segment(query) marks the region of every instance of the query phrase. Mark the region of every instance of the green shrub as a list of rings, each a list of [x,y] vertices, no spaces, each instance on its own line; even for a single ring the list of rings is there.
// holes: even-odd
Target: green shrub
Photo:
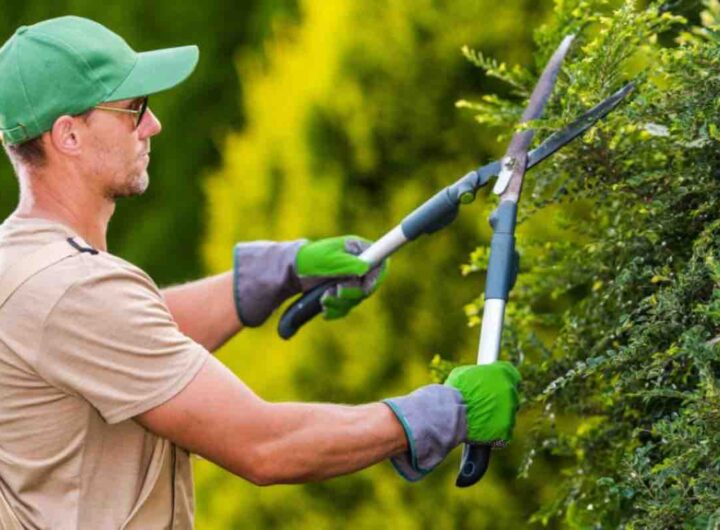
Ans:
[[[538,66],[542,65],[564,34],[578,34],[545,117],[537,123],[540,138],[633,79],[637,84],[633,98],[591,131],[528,175],[521,205],[523,224],[519,239],[523,267],[508,308],[504,348],[519,364],[524,375],[525,419],[534,421],[522,476],[534,476],[533,460],[543,454],[561,471],[558,494],[532,517],[535,522],[562,521],[572,528],[718,528],[720,524],[720,418],[719,394],[720,352],[714,340],[720,324],[720,86],[720,3],[708,1],[697,26],[655,4],[643,9],[629,1],[614,9],[599,0],[557,1],[553,20],[536,34]],[[469,54],[474,61],[516,88],[518,98],[487,97],[477,103],[462,103],[477,111],[479,121],[502,126],[509,132],[534,77],[521,69],[498,68],[489,60]],[[465,272],[483,271],[487,254],[481,247],[472,255]],[[466,308],[472,324],[478,322],[483,303],[480,297]],[[545,224],[542,233],[532,227]]]

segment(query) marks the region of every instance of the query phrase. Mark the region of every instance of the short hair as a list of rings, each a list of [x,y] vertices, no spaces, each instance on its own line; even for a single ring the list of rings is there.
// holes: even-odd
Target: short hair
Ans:
[[[3,146],[13,165],[19,162],[26,166],[37,168],[43,166],[47,160],[43,142],[43,134],[19,144],[10,144],[3,142]],[[86,122],[94,109],[90,109],[80,114],[76,115]],[[3,138],[0,134],[0,140]]]
[[[13,163],[19,162],[26,166],[37,167],[42,167],[46,161],[46,155],[43,143],[42,135],[18,144],[11,144],[3,143],[6,153]]]

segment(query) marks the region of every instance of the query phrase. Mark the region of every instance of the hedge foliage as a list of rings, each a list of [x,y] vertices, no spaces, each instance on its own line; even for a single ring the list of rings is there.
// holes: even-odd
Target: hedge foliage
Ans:
[[[541,454],[551,459],[561,472],[558,494],[531,518],[536,522],[560,521],[571,528],[720,528],[720,347],[715,339],[720,323],[720,132],[720,4],[715,0],[706,1],[699,24],[692,24],[657,2],[643,8],[628,0],[619,6],[593,0],[557,0],[553,20],[535,34],[539,66],[566,33],[578,34],[545,118],[536,124],[540,132],[555,129],[631,80],[637,84],[633,98],[592,131],[528,175],[522,206],[525,226],[547,222],[544,237],[521,236],[522,272],[509,304],[504,350],[522,367],[527,417],[534,417],[530,448],[520,475],[533,477],[533,461]],[[470,54],[479,65],[511,85],[517,98],[488,97],[463,105],[476,110],[480,122],[502,126],[508,134],[535,77],[521,68],[507,69]],[[467,273],[485,270],[486,250],[478,248],[464,268]],[[471,324],[477,322],[483,303],[480,297],[466,307]]]

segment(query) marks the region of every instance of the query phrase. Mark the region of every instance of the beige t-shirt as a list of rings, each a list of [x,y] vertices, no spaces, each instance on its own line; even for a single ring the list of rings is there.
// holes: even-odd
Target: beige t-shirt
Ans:
[[[24,527],[57,529],[184,528],[192,527],[193,495],[188,453],[144,429],[132,418],[166,401],[183,389],[198,372],[209,355],[205,349],[180,332],[155,284],[142,270],[111,254],[101,252],[96,254],[82,253],[66,258],[32,277],[0,309],[0,491]],[[76,235],[67,227],[48,220],[9,217],[0,227],[0,275],[19,259],[46,244]],[[150,472],[152,461],[164,461],[161,474]],[[154,513],[148,514],[148,498],[152,499]]]

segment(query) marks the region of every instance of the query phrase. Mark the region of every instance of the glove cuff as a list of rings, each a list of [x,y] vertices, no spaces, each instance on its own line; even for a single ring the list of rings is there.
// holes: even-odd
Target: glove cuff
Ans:
[[[288,298],[302,291],[301,283],[295,272],[295,259],[299,249],[307,240],[298,240],[289,242],[260,241],[236,244],[234,248],[233,289],[235,304],[238,316],[245,327],[258,327]]]
[[[466,408],[461,394],[457,389],[437,384],[422,387],[406,396],[387,399],[382,401],[390,407],[404,428],[408,443],[408,451],[401,455],[391,458],[391,463],[399,474],[409,481],[418,481],[435,468],[453,448],[465,440],[467,435]]]

